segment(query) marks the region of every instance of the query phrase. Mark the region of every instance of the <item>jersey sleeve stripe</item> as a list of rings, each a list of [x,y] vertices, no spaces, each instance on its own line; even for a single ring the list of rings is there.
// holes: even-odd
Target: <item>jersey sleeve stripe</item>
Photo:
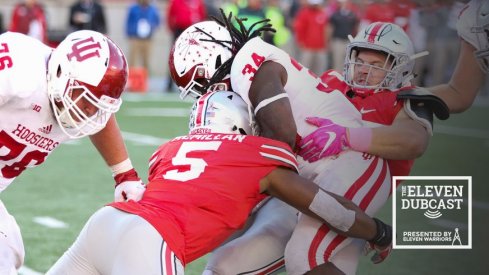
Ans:
[[[264,157],[279,161],[284,163],[289,164],[286,166],[291,166],[297,171],[298,171],[297,162],[292,161],[289,159],[280,157],[276,155],[266,153],[262,152],[260,152],[260,156],[261,155]]]
[[[260,149],[260,154],[265,157],[277,160],[285,163],[293,167],[294,167],[294,169],[298,171],[298,166],[296,158],[294,154],[289,150],[283,147],[280,147],[271,145],[263,144]]]
[[[287,155],[291,158],[295,160],[296,158],[295,156],[290,150],[280,147],[269,145],[268,145],[265,144],[260,147],[264,149],[274,150],[282,153]]]

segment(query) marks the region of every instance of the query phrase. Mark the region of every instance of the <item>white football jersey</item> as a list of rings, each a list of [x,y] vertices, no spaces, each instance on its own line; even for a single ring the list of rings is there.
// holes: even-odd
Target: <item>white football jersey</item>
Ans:
[[[333,89],[329,87],[310,71],[292,58],[287,53],[280,49],[263,41],[263,40],[257,37],[247,42],[237,54],[233,62],[231,70],[231,83],[234,91],[238,93],[251,106],[248,94],[253,78],[254,74],[264,61],[272,61],[281,64],[285,69],[287,73],[287,82],[284,89],[288,95],[299,135],[303,137],[317,128],[310,125],[305,121],[306,117],[316,116],[330,119],[336,123],[348,127],[358,127],[362,125],[361,115],[358,111],[339,90]]]
[[[50,105],[47,93],[47,61],[53,49],[28,36],[18,33],[8,32],[0,35],[0,192],[4,190],[13,180],[27,168],[36,166],[42,163],[57,146],[68,138],[59,127]]]
[[[487,26],[489,23],[489,4],[487,1],[479,0],[472,0],[468,3],[461,9],[457,23],[457,27],[458,35],[462,38],[467,42],[474,46],[478,50],[486,50],[489,48],[489,44],[487,30]]]

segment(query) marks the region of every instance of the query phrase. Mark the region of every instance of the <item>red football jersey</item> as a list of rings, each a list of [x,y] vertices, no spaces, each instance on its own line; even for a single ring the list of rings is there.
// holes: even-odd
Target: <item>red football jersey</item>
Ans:
[[[338,78],[338,74],[334,70],[330,70],[323,73],[321,80],[328,85],[328,88],[337,89],[344,93],[345,95],[361,114],[363,121],[384,125],[391,125],[399,112],[403,107],[403,101],[397,100],[398,91],[381,91],[367,97],[355,96],[350,96],[351,89],[343,79]],[[414,163],[414,160],[388,160],[389,168],[392,176],[408,176]]]
[[[193,261],[211,251],[228,238],[234,231],[243,227],[252,209],[267,196],[259,192],[259,181],[273,170],[281,166],[297,171],[297,162],[289,146],[284,143],[266,138],[253,136],[218,134],[202,134],[178,137],[163,145],[154,153],[150,160],[149,183],[142,199],[138,202],[116,203],[109,204],[118,209],[141,216],[156,228],[183,264]]]

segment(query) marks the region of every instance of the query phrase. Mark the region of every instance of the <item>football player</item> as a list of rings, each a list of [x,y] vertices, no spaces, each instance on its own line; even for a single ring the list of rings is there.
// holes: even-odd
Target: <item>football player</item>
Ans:
[[[66,140],[88,136],[112,171],[116,181],[115,200],[139,199],[144,191],[144,187],[131,164],[114,115],[121,105],[121,96],[127,81],[127,64],[123,52],[107,37],[99,33],[91,31],[78,31],[67,36],[57,48],[53,49],[32,38],[22,34],[10,32],[0,34],[0,192],[4,190],[26,169],[42,164],[53,150]],[[24,257],[24,248],[19,228],[15,220],[7,211],[4,205],[0,204],[0,274],[15,274],[17,269],[22,265]]]
[[[268,24],[259,29],[234,28],[229,17],[221,20],[198,23],[186,30],[177,40],[170,54],[170,71],[181,92],[182,97],[189,95],[197,97],[209,90],[232,89],[243,97],[256,117],[264,136],[284,141],[293,147],[297,141],[316,130],[314,126],[305,122],[308,117],[326,118],[332,122],[351,128],[362,128],[369,124],[363,120],[364,113],[348,100],[340,88],[326,84],[283,51],[262,41],[259,37],[260,32],[271,28]],[[254,274],[271,273],[283,266],[283,257],[285,246],[296,223],[296,212],[273,198],[257,212],[255,221],[242,236],[227,243],[212,253],[204,274],[235,274],[239,273]],[[335,157],[311,163],[299,158],[300,174],[315,181],[321,188],[346,197],[361,205],[368,215],[373,215],[384,204],[390,194],[390,178],[393,172],[388,162],[379,157],[350,150]],[[399,89],[407,85],[412,77],[412,60],[416,58],[410,41],[400,28],[392,24],[374,23],[365,30],[371,40],[383,38],[384,41],[375,44],[388,43],[387,47],[355,51],[356,55],[364,56],[362,61],[355,57],[355,62],[365,62],[367,71],[362,80],[356,81],[367,89],[358,89],[358,94],[365,98],[378,91]],[[287,265],[287,272],[291,274],[301,274],[331,260],[342,272],[349,274],[355,272],[359,254],[357,247],[361,247],[364,243],[342,238],[331,252],[329,244],[336,239],[335,233],[322,224],[313,222],[314,233],[329,237],[320,239],[321,247],[315,247],[307,240],[297,245],[302,247],[301,256],[294,257],[293,265]],[[396,94],[392,94],[389,102],[374,116],[380,116],[382,112],[389,111],[389,116],[382,123],[399,123],[411,128],[417,137],[416,141],[423,145],[427,143],[431,126],[419,113],[432,112],[428,105],[412,111],[408,103],[405,112],[403,99],[396,101]],[[365,56],[385,49],[390,50],[379,65]],[[362,139],[364,129],[360,129],[357,141],[359,146],[365,146]],[[411,166],[409,162],[402,170],[397,172],[408,173]],[[376,247],[385,258],[384,248]],[[311,262],[306,258],[312,254],[315,259]],[[328,248],[328,258],[323,256],[326,248]],[[376,254],[374,262],[382,261]],[[362,64],[358,64],[357,68],[362,69]]]
[[[177,137],[159,147],[149,160],[149,179],[146,191],[140,201],[116,202],[102,208],[90,218],[74,243],[46,274],[108,274],[184,274],[185,265],[209,252],[224,241],[235,231],[243,227],[251,211],[268,196],[274,196],[297,208],[304,213],[329,224],[345,234],[370,240],[383,246],[391,242],[391,228],[379,220],[370,218],[350,201],[321,189],[317,185],[297,175],[297,162],[289,146],[284,143],[255,135],[257,131],[253,116],[249,116],[247,104],[234,92],[220,91],[203,95],[193,106],[189,125],[190,135]]]
[[[462,10],[457,25],[458,34],[461,38],[461,48],[457,65],[449,82],[429,88],[432,93],[442,99],[448,107],[451,113],[457,113],[465,111],[471,106],[489,71],[489,15],[489,1],[472,0]],[[309,160],[314,160],[320,157],[327,157],[346,148],[357,150],[360,149],[366,152],[388,158],[397,158],[404,159],[421,155],[426,148],[418,143],[414,132],[409,132],[409,128],[394,125],[369,129],[362,129],[370,133],[362,135],[370,137],[363,148],[356,148],[354,140],[353,146],[348,146],[348,137],[345,142],[339,142],[339,138],[327,148],[323,148],[327,140],[318,133],[304,139],[310,142],[307,147]],[[414,87],[415,93],[411,93],[410,97],[424,97],[425,103],[429,104],[431,96],[424,88]],[[354,139],[356,134],[360,129],[352,131],[330,123],[328,127],[323,127],[322,132],[328,129],[338,128],[342,132],[347,132],[345,135]],[[325,72],[321,78],[327,83],[335,78],[335,73]],[[370,110],[367,106],[363,112]],[[428,115],[426,119],[432,119]],[[311,157],[312,153],[317,155]]]
[[[472,0],[461,11],[457,25],[457,30],[461,40],[461,47],[458,59],[457,64],[449,82],[430,88],[432,92],[442,98],[446,103],[452,113],[459,113],[465,111],[471,106],[477,95],[479,90],[483,85],[489,72],[489,1],[481,0]]]

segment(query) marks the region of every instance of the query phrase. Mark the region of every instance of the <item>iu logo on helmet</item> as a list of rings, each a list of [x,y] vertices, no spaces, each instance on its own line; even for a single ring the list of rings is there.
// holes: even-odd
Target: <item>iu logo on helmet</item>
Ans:
[[[70,60],[75,57],[78,62],[83,62],[83,61],[92,57],[100,57],[100,53],[99,53],[98,49],[101,49],[101,46],[99,42],[95,43],[93,37],[91,37],[79,41],[73,44],[72,47],[72,52],[67,55],[68,59]]]

